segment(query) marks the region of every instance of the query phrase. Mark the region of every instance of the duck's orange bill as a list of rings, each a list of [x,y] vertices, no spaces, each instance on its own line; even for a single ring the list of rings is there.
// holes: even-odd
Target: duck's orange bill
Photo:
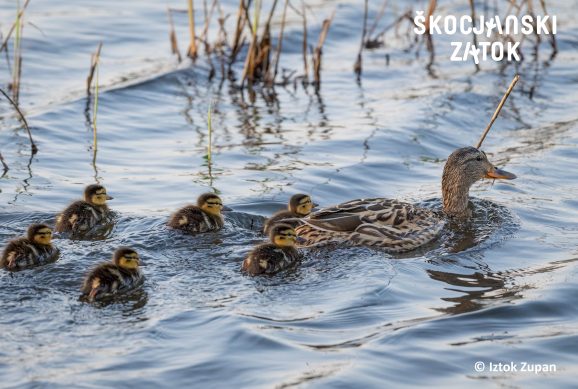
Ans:
[[[506,179],[510,180],[518,177],[514,174],[498,168],[494,168],[487,173],[486,174],[485,178],[498,179]]]

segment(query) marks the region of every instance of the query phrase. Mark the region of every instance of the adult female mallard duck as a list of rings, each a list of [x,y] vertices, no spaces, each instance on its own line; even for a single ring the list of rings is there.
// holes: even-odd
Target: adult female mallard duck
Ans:
[[[143,278],[139,268],[140,262],[139,257],[136,251],[128,247],[120,247],[114,252],[111,263],[102,263],[92,270],[85,278],[82,288],[82,294],[81,299],[92,301],[105,296],[114,294],[125,291],[139,284]]]
[[[296,237],[295,231],[291,225],[285,224],[274,224],[270,230],[270,237],[271,243],[267,243],[256,246],[246,257],[242,265],[242,270],[251,275],[266,274],[271,274],[284,269],[296,262],[301,257],[295,247]]]
[[[110,220],[111,213],[106,203],[109,200],[113,199],[102,185],[94,184],[87,186],[84,191],[84,200],[75,201],[70,205],[57,217],[57,221],[55,229],[58,232],[65,232],[74,235],[84,234],[88,232],[97,225]]]
[[[302,220],[303,224],[295,230],[304,243],[299,247],[310,247],[333,243],[381,247],[392,253],[398,253],[412,250],[433,240],[443,228],[446,218],[435,211],[392,199],[374,198],[368,199],[354,200],[314,212]],[[490,163],[485,153],[473,147],[466,147],[455,150],[449,157],[444,167],[442,181],[443,213],[449,218],[468,218],[472,211],[468,209],[469,189],[477,181],[483,178],[500,179],[515,179],[516,175],[497,168]]]
[[[56,261],[60,250],[51,244],[52,234],[52,230],[46,224],[33,224],[28,227],[27,236],[12,240],[8,243],[3,252],[0,262],[0,268],[4,268],[15,271],[47,263]]]
[[[172,215],[168,223],[169,227],[187,232],[191,234],[201,233],[218,230],[222,228],[224,224],[222,214],[222,210],[230,210],[224,206],[220,197],[212,193],[206,193],[199,196],[197,200],[197,205],[188,205],[180,209]]]
[[[299,219],[308,216],[311,212],[313,207],[316,206],[312,201],[310,196],[305,194],[295,194],[290,199],[288,205],[288,209],[280,211],[272,215],[265,223],[263,232],[268,235],[272,226],[277,223],[281,222],[296,227],[300,224]]]

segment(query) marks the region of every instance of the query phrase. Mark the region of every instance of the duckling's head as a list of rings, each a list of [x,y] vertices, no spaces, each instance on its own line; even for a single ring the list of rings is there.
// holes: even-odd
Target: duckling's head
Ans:
[[[138,268],[140,264],[139,256],[136,251],[128,247],[120,247],[113,253],[113,263],[122,268],[129,270],[134,270]]]
[[[107,195],[106,189],[101,185],[97,184],[88,185],[85,189],[84,194],[84,200],[89,203],[94,205],[98,205],[100,206],[105,205],[107,200],[113,199],[113,197]]]
[[[469,188],[477,181],[483,178],[500,179],[515,179],[516,175],[500,169],[491,164],[484,152],[473,147],[465,147],[456,150],[449,156],[445,165],[442,178],[442,191],[444,210],[449,216],[467,216],[468,212],[467,208],[468,202]]]
[[[296,239],[297,239],[295,231],[293,227],[287,224],[275,224],[270,231],[270,241],[278,247],[291,247],[295,246]]]
[[[52,237],[52,232],[51,228],[44,224],[33,224],[29,226],[27,233],[27,237],[30,242],[41,245],[50,245]]]
[[[213,215],[220,216],[223,209],[223,205],[222,201],[218,195],[211,193],[205,193],[198,197],[197,204],[201,209],[209,214]]]
[[[288,209],[292,212],[297,214],[301,216],[306,216],[310,214],[314,205],[312,201],[310,196],[305,194],[296,194],[291,197],[289,202]]]

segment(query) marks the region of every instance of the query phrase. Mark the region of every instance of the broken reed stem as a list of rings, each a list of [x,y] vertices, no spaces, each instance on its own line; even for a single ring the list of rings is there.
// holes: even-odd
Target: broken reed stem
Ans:
[[[188,14],[190,34],[190,38],[191,42],[188,51],[188,56],[194,60],[197,56],[197,52],[196,39],[195,30],[194,11],[193,0],[188,0]]]
[[[476,148],[480,148],[485,138],[494,122],[497,118],[502,108],[514,87],[518,81],[520,77],[519,75],[515,75],[506,92],[502,98],[491,119],[484,132],[478,142]]]
[[[16,27],[17,22],[22,16],[30,1],[31,0],[26,0],[23,6],[19,11],[16,17],[16,20],[12,25],[10,29],[7,34],[5,39],[0,47],[0,52],[8,47],[7,46],[7,45],[10,38]]]
[[[213,102],[212,99],[209,103],[208,113],[207,115],[208,135],[207,156],[207,160],[210,167],[212,160],[212,106]]]
[[[320,86],[320,73],[321,69],[322,49],[324,43],[329,29],[335,14],[334,10],[329,18],[324,20],[321,30],[317,45],[314,51],[313,62],[314,78],[314,82],[317,88]]]
[[[261,0],[256,0],[254,7],[254,14],[255,12],[253,23],[251,27],[252,35],[251,41],[247,55],[243,72],[242,79],[242,88],[246,80],[248,80],[250,85],[252,85],[255,65],[257,53],[257,32],[259,24],[259,19],[261,4]],[[246,13],[248,13],[248,9],[245,9]]]
[[[471,14],[472,22],[473,30],[472,28],[473,43],[474,47],[478,47],[477,37],[475,33],[474,34],[474,30],[476,27],[476,21],[475,23],[476,17],[474,1],[475,0],[469,0]],[[477,72],[480,70],[480,66],[474,60],[474,64]]]
[[[30,129],[26,120],[23,114],[16,103],[15,103],[5,91],[0,88],[0,93],[2,93],[12,105],[19,115],[22,122],[24,126],[27,131],[31,146],[31,150],[32,154],[33,155],[37,153],[38,149],[36,145],[33,140]]]
[[[13,78],[11,87],[13,100],[17,103],[19,102],[19,93],[21,73],[21,66],[22,62],[21,51],[21,45],[22,23],[21,17],[22,15],[18,7],[15,23],[14,53],[14,57]],[[18,4],[19,7],[19,1]]]
[[[365,0],[364,7],[364,12],[363,29],[360,46],[358,54],[357,59],[354,65],[354,71],[357,77],[357,79],[359,82],[362,71],[362,53],[366,37],[367,31],[368,6],[368,0]]]
[[[307,48],[308,44],[307,27],[307,21],[305,4],[303,0],[302,0],[303,26],[303,40],[302,47],[304,66],[304,83],[309,83],[309,73],[308,67]]]
[[[367,33],[367,37],[371,37],[375,31],[385,12],[385,10],[387,6],[388,0],[384,0],[380,9],[372,25],[368,31]]]
[[[91,64],[88,77],[87,78],[87,83],[86,88],[87,96],[91,96],[91,91],[92,83],[97,64],[98,59],[100,56],[102,46],[102,42],[100,42],[95,53],[91,54]]]
[[[557,53],[558,52],[557,43],[555,35],[553,33],[549,35],[550,37],[550,42],[553,50],[552,57],[554,57]],[[548,15],[548,10],[547,12],[545,0],[540,0],[540,2],[544,15]],[[552,30],[552,23],[550,19],[548,19],[548,27],[551,32]]]
[[[9,168],[4,159],[0,151],[0,163],[2,164],[3,168],[3,173],[2,177],[8,172]]]
[[[176,55],[179,63],[182,61],[182,57],[179,49],[178,46],[177,38],[174,25],[171,8],[167,6],[167,12],[169,23],[170,31],[169,33],[169,37],[171,45],[171,52]]]
[[[96,73],[95,84],[95,94],[93,110],[93,166],[96,162],[96,157],[98,148],[97,137],[97,116],[98,112],[99,90],[99,70],[100,50],[98,50],[95,56],[95,69]],[[100,49],[100,44],[98,48]]]
[[[430,60],[427,66],[429,69],[433,63],[434,59],[434,48],[431,35],[429,32],[429,24],[430,18],[435,10],[437,4],[437,0],[430,0],[426,17],[425,26],[426,31],[424,35],[424,39],[426,40],[426,47],[430,55]]]
[[[283,12],[282,17],[281,26],[278,38],[277,47],[275,57],[275,63],[274,70],[272,78],[268,81],[270,85],[274,84],[278,71],[280,56],[282,48],[282,44],[283,38],[286,19],[286,14],[289,2],[289,0],[285,0]]]
[[[245,15],[244,0],[240,0],[239,3],[239,8],[237,14],[237,21],[233,43],[231,50],[231,53],[229,63],[229,71],[232,64],[235,60],[238,53],[241,47],[241,40],[242,32],[244,28],[245,20]]]

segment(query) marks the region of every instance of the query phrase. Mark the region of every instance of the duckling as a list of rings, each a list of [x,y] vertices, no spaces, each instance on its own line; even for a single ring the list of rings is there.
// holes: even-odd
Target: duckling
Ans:
[[[106,188],[98,184],[87,185],[84,191],[84,200],[75,201],[70,205],[58,216],[55,230],[58,232],[68,232],[74,235],[83,234],[89,231],[96,226],[110,219],[111,213],[106,202],[114,198],[107,194]]]
[[[112,257],[112,262],[100,264],[87,275],[82,286],[82,294],[81,299],[85,299],[90,302],[106,295],[119,293],[131,288],[142,281],[143,276],[139,268],[140,263],[139,256],[136,251],[128,247],[119,247],[114,253]]]
[[[27,237],[23,237],[12,240],[8,243],[3,252],[0,262],[0,268],[5,268],[8,270],[19,270],[56,261],[58,259],[59,251],[57,247],[53,246],[51,242],[52,236],[52,231],[50,227],[45,224],[33,224],[28,227]]]
[[[191,234],[201,233],[218,230],[222,228],[224,224],[221,212],[230,208],[224,207],[221,198],[213,193],[206,193],[199,196],[197,200],[197,205],[188,205],[180,209],[172,215],[168,223],[169,227],[187,232]]]
[[[443,213],[439,214],[434,211],[411,204],[392,199],[377,198],[354,200],[314,212],[302,220],[303,224],[296,229],[297,235],[305,242],[299,247],[310,247],[333,243],[340,243],[380,247],[389,252],[396,253],[410,251],[435,239],[443,227],[448,218],[464,219],[471,216],[471,211],[468,207],[470,187],[481,178],[502,179],[515,179],[516,175],[492,166],[484,152],[473,147],[465,147],[456,150],[449,156],[443,170],[442,183]]]
[[[295,228],[300,224],[299,219],[311,214],[312,208],[316,206],[312,201],[310,196],[305,194],[295,194],[290,199],[287,210],[280,211],[272,215],[265,223],[263,232],[268,235],[270,229],[275,223],[282,222],[285,224],[289,224]]]
[[[270,229],[270,236],[271,243],[267,243],[256,246],[246,257],[242,265],[242,270],[251,275],[266,274],[272,274],[288,267],[297,261],[301,256],[295,247],[295,243],[297,238],[293,227],[288,224],[275,224]]]

